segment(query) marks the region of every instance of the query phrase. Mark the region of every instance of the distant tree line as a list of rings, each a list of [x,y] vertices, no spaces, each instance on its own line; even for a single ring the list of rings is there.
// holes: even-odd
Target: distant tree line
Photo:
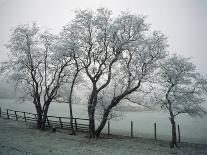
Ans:
[[[1,73],[14,82],[16,86],[24,90],[24,96],[30,96],[36,109],[38,119],[37,124],[37,128],[44,130],[49,107],[52,101],[65,102],[69,103],[72,133],[74,134],[72,105],[74,88],[81,83],[85,83],[90,93],[87,98],[89,125],[89,134],[90,138],[98,138],[107,121],[112,115],[113,109],[122,102],[126,101],[139,104],[145,106],[143,101],[145,96],[150,97],[154,104],[158,104],[169,112],[169,118],[172,125],[172,138],[171,147],[177,146],[175,123],[175,117],[182,113],[186,113],[192,116],[198,115],[201,116],[206,113],[204,109],[201,105],[205,100],[207,81],[203,76],[196,72],[195,66],[189,59],[176,55],[169,55],[168,50],[167,37],[159,31],[151,31],[149,25],[145,21],[145,17],[127,12],[123,12],[114,19],[110,10],[104,8],[100,8],[95,11],[87,10],[77,10],[75,17],[69,24],[65,25],[59,34],[55,35],[47,31],[42,31],[35,23],[31,25],[19,25],[13,30],[7,47],[9,50],[9,60],[1,64]],[[101,122],[96,127],[96,115],[101,115]]]

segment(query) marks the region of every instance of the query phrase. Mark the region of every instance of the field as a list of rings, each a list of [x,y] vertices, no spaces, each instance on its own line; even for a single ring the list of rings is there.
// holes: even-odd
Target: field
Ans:
[[[127,111],[123,112],[123,116],[114,120],[111,120],[110,126],[111,128],[111,134],[116,134],[126,136],[130,136],[130,121],[134,121],[134,137],[141,137],[150,139],[154,138],[153,134],[154,128],[153,128],[155,121],[157,124],[157,139],[170,141],[171,135],[170,137],[171,131],[170,124],[167,113],[158,111],[154,112],[150,111],[135,111],[131,112],[127,110]],[[181,133],[181,141],[184,142],[192,143],[207,144],[207,117],[201,118],[191,118],[186,115],[182,115],[175,121],[180,125]],[[34,106],[30,102],[26,102],[22,103],[15,100],[1,99],[0,102],[0,106],[3,110],[7,108],[17,110],[35,113]],[[69,117],[69,109],[67,104],[52,103],[49,111],[49,115],[60,116],[65,116]],[[73,105],[74,111],[74,116],[76,117],[87,118],[87,105],[75,104]],[[104,131],[106,134],[107,130],[105,127]]]
[[[207,145],[199,144],[195,144],[181,143],[179,148],[170,148],[168,143],[165,141],[157,141],[141,138],[132,138],[120,136],[106,136],[99,139],[90,139],[86,137],[86,133],[79,133],[75,136],[69,135],[67,131],[59,130],[55,133],[50,131],[41,131],[34,128],[34,124],[0,118],[0,154],[3,155],[135,155],[139,154],[141,155],[145,154],[152,155],[166,155],[170,154],[189,155],[203,155],[207,154]]]

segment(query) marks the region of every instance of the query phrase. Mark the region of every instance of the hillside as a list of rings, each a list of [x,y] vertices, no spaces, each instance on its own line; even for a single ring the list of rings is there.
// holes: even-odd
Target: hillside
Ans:
[[[3,155],[35,155],[42,154],[47,155],[52,154],[57,155],[61,154],[62,155],[68,154],[73,155],[110,155],[135,155],[139,154],[158,155],[177,154],[181,155],[198,154],[207,154],[207,145],[203,145],[183,143],[180,144],[180,148],[171,149],[169,146],[169,142],[163,141],[156,141],[148,139],[138,138],[132,138],[117,136],[106,136],[99,139],[88,139],[84,133],[78,133],[77,136],[72,136],[68,134],[68,131],[58,131],[54,133],[50,131],[40,131],[34,128],[34,124],[27,123],[18,121],[14,121],[2,118],[0,118],[0,154]]]

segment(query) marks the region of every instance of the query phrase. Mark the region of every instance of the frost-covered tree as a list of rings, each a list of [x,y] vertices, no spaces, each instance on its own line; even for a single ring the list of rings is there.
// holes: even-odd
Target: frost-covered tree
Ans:
[[[167,54],[166,47],[168,46],[166,43],[166,37],[159,32],[155,32],[150,36],[145,36],[142,38],[140,38],[131,44],[124,50],[120,60],[119,68],[117,68],[117,72],[114,76],[111,81],[112,85],[110,86],[113,87],[111,94],[112,94],[110,102],[106,107],[102,117],[103,118],[96,132],[96,135],[98,138],[101,132],[104,127],[111,110],[123,101],[135,102],[139,104],[141,102],[134,100],[134,96],[141,96],[146,93],[150,92],[151,86],[153,82],[155,70],[158,68],[158,62],[164,58]],[[142,102],[144,103],[144,101],[140,101]]]
[[[111,11],[103,8],[101,8],[94,12],[89,10],[77,11],[75,19],[65,27],[65,33],[73,34],[79,47],[78,58],[84,68],[84,72],[90,83],[91,92],[88,98],[88,107],[89,125],[90,137],[99,137],[100,134],[104,126],[112,108],[116,106],[122,99],[138,89],[142,85],[140,84],[148,78],[153,71],[156,65],[157,60],[164,58],[166,53],[165,49],[166,46],[165,42],[166,38],[158,32],[155,32],[152,37],[146,37],[149,27],[145,22],[145,18],[142,16],[134,15],[128,12],[123,12],[116,18],[112,18]],[[99,94],[108,86],[115,75],[117,68],[121,71],[123,71],[122,78],[124,78],[123,83],[119,80],[123,87],[123,91],[115,96],[105,110],[103,115],[103,119],[96,131],[95,122],[95,113]]]
[[[160,66],[160,72],[158,73],[159,85],[156,91],[155,95],[156,101],[160,104],[163,109],[167,109],[169,113],[170,117],[169,117],[172,127],[172,138],[171,147],[177,146],[176,134],[176,130],[175,117],[181,114],[187,113],[191,116],[201,116],[206,113],[205,109],[202,106],[202,104],[205,100],[205,96],[206,81],[200,74],[196,72],[196,68],[194,64],[188,58],[184,58],[176,55],[173,55],[165,60]]]
[[[69,65],[65,68],[67,73],[68,73],[68,78],[65,85],[59,91],[59,97],[57,97],[57,101],[60,102],[68,103],[69,104],[70,118],[70,124],[72,133],[70,134],[74,135],[76,134],[75,132],[73,120],[73,110],[72,105],[73,101],[74,93],[75,86],[82,82],[83,80],[81,75],[81,71],[83,68],[80,63],[78,57],[80,56],[78,55],[79,49],[78,42],[76,42],[77,40],[73,34],[74,33],[70,33],[70,29],[69,31],[68,27],[65,27],[63,31],[60,34],[60,41],[59,52],[60,56],[56,58],[58,59],[62,59],[63,57],[72,58],[70,65]],[[67,31],[67,33],[64,32]]]
[[[13,31],[9,42],[7,46],[9,50],[9,61],[5,62],[2,66],[2,72],[3,70],[17,86],[24,90],[25,96],[30,96],[32,99],[36,109],[37,115],[37,128],[44,129],[48,112],[49,106],[53,100],[57,97],[59,88],[67,82],[68,76],[68,72],[65,71],[65,68],[72,62],[72,57],[65,57],[61,56],[61,58],[57,59],[59,55],[59,39],[58,37],[47,32],[40,33],[39,27],[35,24],[31,25],[20,25],[16,27]]]

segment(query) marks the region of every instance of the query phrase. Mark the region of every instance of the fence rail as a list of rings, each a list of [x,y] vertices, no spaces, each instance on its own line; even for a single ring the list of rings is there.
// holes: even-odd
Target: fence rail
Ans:
[[[37,114],[27,112],[19,111],[8,109],[5,110],[7,111],[2,111],[1,106],[0,108],[0,117],[4,117],[10,119],[21,120],[27,122],[36,122],[37,120]],[[70,122],[70,118],[68,117],[49,116],[48,116],[47,115],[46,123],[46,127],[51,128],[55,127],[56,128],[66,129],[70,130],[71,128]],[[73,118],[73,126],[76,131],[84,132],[88,132],[89,130],[89,123],[88,125],[89,119],[81,118]],[[134,136],[134,125],[133,121],[131,121],[130,126],[130,137],[133,138]],[[154,140],[157,140],[157,125],[158,124],[154,123]],[[112,134],[111,133],[110,125],[110,121],[108,121],[107,130],[108,135]],[[181,140],[180,130],[180,126],[178,124],[178,142],[182,141]]]
[[[0,116],[3,117],[10,119],[19,120],[27,122],[36,122],[37,120],[37,114],[27,112],[19,111],[8,109],[5,110],[7,111],[3,111],[0,106]],[[65,117],[51,116],[47,116],[46,125],[46,127],[51,128],[55,127],[56,128],[67,129],[71,129],[70,121],[70,117]],[[81,118],[73,118],[73,125],[76,131],[87,132],[88,132],[89,127],[88,123],[89,119]]]

